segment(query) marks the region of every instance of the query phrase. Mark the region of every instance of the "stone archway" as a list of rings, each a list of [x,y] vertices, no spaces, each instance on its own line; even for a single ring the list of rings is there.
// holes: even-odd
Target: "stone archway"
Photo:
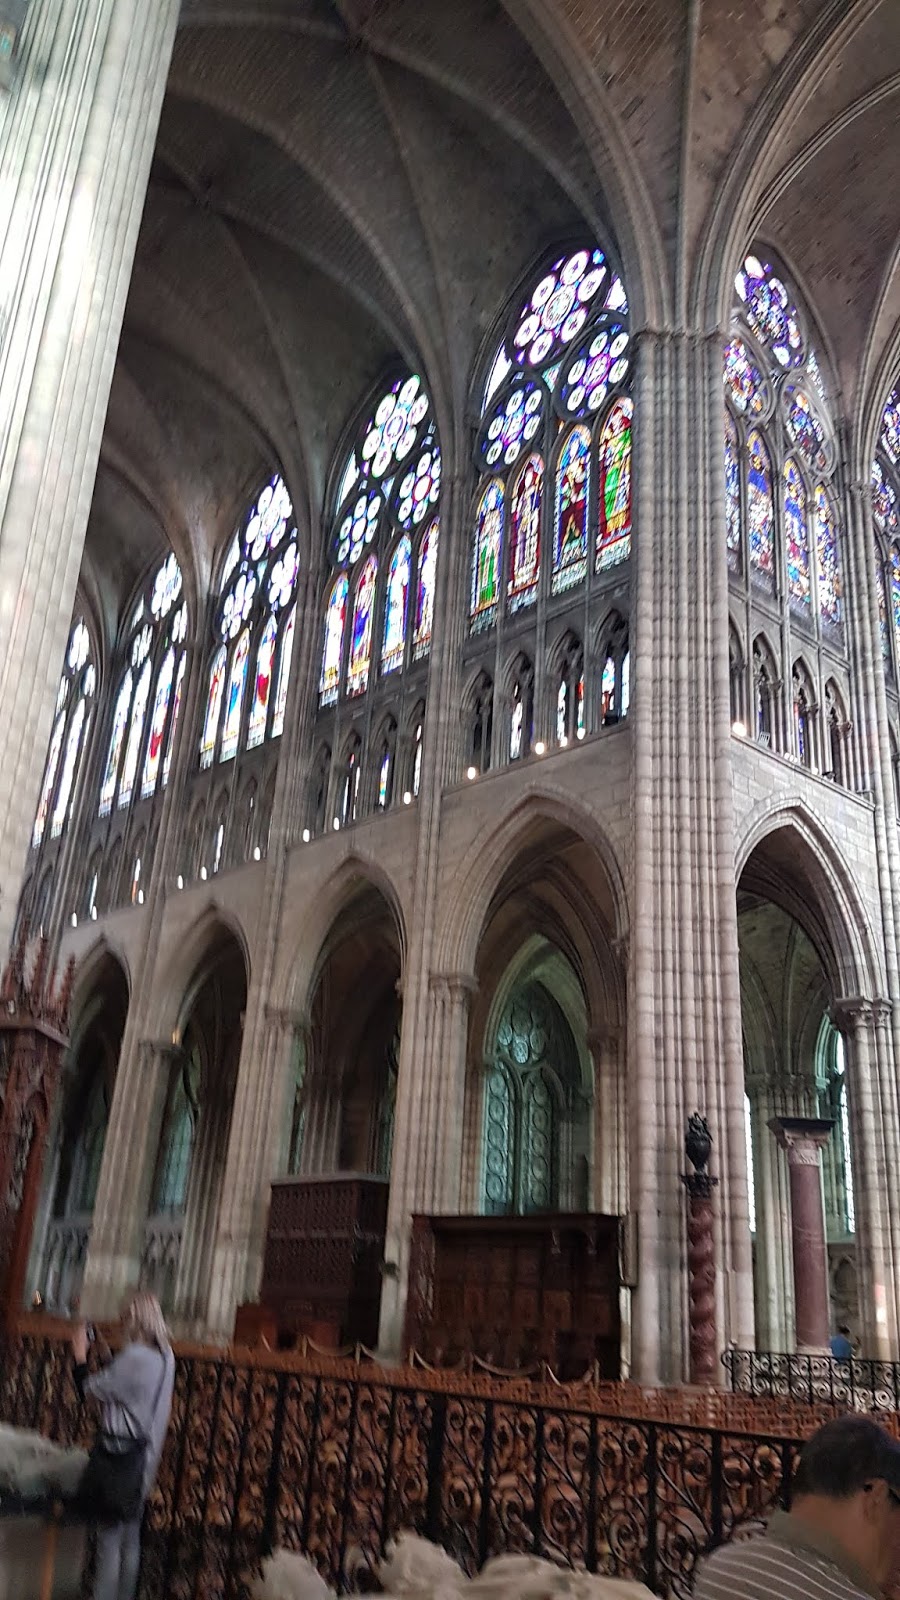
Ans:
[[[248,981],[244,953],[236,937],[222,925],[212,929],[205,951],[184,991],[171,1046],[165,1049],[158,1139],[141,1256],[141,1283],[158,1294],[165,1310],[182,1329],[204,1326],[236,1082],[241,1050]]]
[[[50,1155],[45,1174],[41,1209],[35,1231],[30,1278],[32,1288],[38,1290],[49,1309],[66,1314],[79,1302],[111,1106],[129,1004],[129,983],[121,962],[109,951],[103,951],[77,997]]]
[[[814,1197],[832,1265],[823,1251],[821,1265],[831,1291],[831,1328],[848,1317],[856,1333],[860,1323],[856,1289],[852,1282],[857,1245],[850,1127],[852,1102],[860,1087],[845,1070],[845,1042],[840,1030],[847,965],[860,942],[846,923],[838,892],[828,892],[828,864],[810,840],[787,823],[764,835],[749,853],[738,882],[737,898],[747,1137],[753,1240],[757,1347],[763,1350],[791,1352],[796,1348],[798,1321],[792,1236],[791,1151],[779,1147],[770,1125],[773,1119],[817,1119],[832,1123],[831,1133],[821,1132],[822,1198]],[[835,1298],[836,1264],[840,1264],[840,1294]]]

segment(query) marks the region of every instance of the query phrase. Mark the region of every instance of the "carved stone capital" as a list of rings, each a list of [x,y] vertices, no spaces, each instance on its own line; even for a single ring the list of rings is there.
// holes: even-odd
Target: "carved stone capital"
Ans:
[[[820,1163],[820,1152],[831,1136],[835,1123],[835,1118],[793,1117],[773,1117],[769,1123],[769,1127],[781,1147],[786,1151],[789,1165],[796,1167],[807,1166],[818,1167]]]
[[[890,1018],[892,1011],[891,1001],[880,997],[872,999],[864,996],[851,996],[838,998],[830,1009],[831,1019],[839,1030],[852,1035],[867,1031]]]
[[[454,1004],[467,1006],[478,989],[478,983],[474,975],[461,972],[431,972],[429,976],[429,992],[437,998],[447,1000]]]

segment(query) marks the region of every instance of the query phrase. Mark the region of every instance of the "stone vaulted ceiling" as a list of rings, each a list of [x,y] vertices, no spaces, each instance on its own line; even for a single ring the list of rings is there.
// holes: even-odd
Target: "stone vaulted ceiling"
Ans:
[[[136,582],[171,542],[201,595],[243,501],[263,471],[280,461],[291,484],[302,529],[318,525],[334,450],[367,388],[397,354],[427,372],[445,436],[466,412],[472,371],[516,281],[546,244],[585,225],[608,233],[621,249],[637,324],[710,328],[723,325],[739,254],[755,235],[781,254],[818,317],[840,409],[861,438],[900,359],[900,192],[896,180],[900,107],[900,6],[890,0],[425,0],[184,0],[115,377],[85,560],[84,582],[111,630]]]

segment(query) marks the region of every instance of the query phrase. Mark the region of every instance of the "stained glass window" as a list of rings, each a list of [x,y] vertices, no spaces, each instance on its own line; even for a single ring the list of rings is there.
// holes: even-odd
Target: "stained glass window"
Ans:
[[[521,684],[516,684],[514,691],[510,738],[510,759],[515,760],[521,757],[523,748],[524,705]]]
[[[611,568],[630,555],[631,509],[631,405],[622,398],[630,382],[631,357],[628,303],[621,280],[604,250],[594,246],[558,254],[537,277],[509,320],[508,332],[492,360],[475,452],[478,469],[489,477],[475,504],[470,624],[473,634],[497,621],[500,573],[505,565],[508,612],[516,613],[537,599],[542,562],[541,519],[553,507],[549,590],[557,595],[585,580],[589,540],[596,538],[596,572]],[[508,551],[501,566],[504,511],[508,511]],[[543,507],[544,476],[552,464],[547,508]],[[592,505],[591,485],[596,470],[599,496]]]
[[[815,491],[816,537],[819,602],[821,614],[826,622],[835,624],[840,621],[841,614],[835,517],[829,497],[823,485],[818,484]]]
[[[175,741],[181,708],[187,656],[182,652],[178,667],[176,678],[174,699],[162,775],[162,781],[164,788],[168,781],[174,750]]]
[[[731,413],[726,410],[725,441],[726,542],[729,565],[736,570],[741,570],[741,502],[740,479],[740,450],[737,426]]]
[[[277,645],[278,627],[275,617],[269,616],[257,650],[255,680],[247,733],[247,748],[251,749],[262,743],[265,737],[273,672],[274,659]]]
[[[601,678],[601,722],[605,724],[615,720],[616,704],[616,670],[614,658],[610,655],[605,662]]]
[[[101,817],[106,816],[111,810],[127,727],[133,689],[133,674],[129,668],[126,673],[121,685],[116,703],[113,724],[100,794],[99,813]]]
[[[249,630],[245,629],[238,639],[232,658],[225,708],[220,759],[224,761],[232,759],[236,753],[240,734],[241,718],[248,666],[250,638]]]
[[[554,527],[553,593],[557,593],[582,580],[586,569],[588,486],[590,450],[590,433],[586,427],[578,426],[571,430],[563,446],[558,462]]]
[[[794,460],[789,457],[784,466],[783,479],[785,540],[788,586],[792,601],[808,607],[810,601],[809,543],[806,504],[806,492],[800,472]]]
[[[476,532],[472,576],[471,611],[473,628],[487,625],[494,620],[499,590],[499,577],[502,542],[504,503],[503,487],[498,479],[489,482],[482,494],[476,518]]]
[[[895,466],[900,465],[900,384],[894,388],[883,409],[880,443],[891,464]]]
[[[357,580],[350,640],[347,686],[349,695],[363,693],[368,686],[371,657],[373,619],[377,573],[377,560],[373,554],[366,561]]]
[[[58,792],[51,823],[51,837],[59,837],[69,819],[73,790],[87,713],[87,696],[82,696],[78,702],[71,720]]]
[[[175,1067],[171,1080],[154,1186],[152,1214],[183,1214],[186,1205],[188,1185],[199,1107],[200,1065],[194,1052],[186,1063]]]
[[[437,556],[439,539],[439,519],[435,518],[424,534],[419,553],[416,617],[413,644],[413,660],[420,660],[428,653],[431,643],[433,624]]]
[[[140,671],[132,704],[129,730],[118,791],[117,805],[120,809],[130,803],[134,790],[143,739],[145,720],[150,693],[152,673],[151,661],[147,659]]]
[[[334,583],[329,598],[326,614],[322,670],[320,684],[320,704],[325,705],[337,700],[340,683],[343,654],[343,645],[348,597],[348,578],[346,573],[341,573]]]
[[[418,797],[420,789],[422,768],[423,746],[423,727],[421,723],[416,725],[414,744],[413,773],[412,790],[414,797]]]
[[[625,398],[614,405],[604,426],[599,445],[599,510],[596,563],[597,571],[611,568],[629,556],[631,551],[632,451],[632,402]]]
[[[208,768],[213,762],[224,691],[225,677],[227,662],[227,650],[224,643],[216,653],[210,671],[206,709],[201,745],[201,768]]]
[[[755,430],[750,434],[747,444],[748,466],[747,485],[748,507],[748,540],[751,566],[774,586],[774,516],[771,463],[769,453],[761,434]]]
[[[746,317],[753,332],[766,344],[781,367],[787,368],[799,365],[805,359],[805,350],[797,310],[784,283],[769,263],[754,255],[748,255],[736,277],[735,284],[738,296],[744,304]]]
[[[384,630],[382,652],[382,671],[387,674],[402,668],[405,649],[411,563],[411,546],[409,537],[405,534],[397,544],[390,561],[388,572],[384,616]]]
[[[752,358],[744,340],[735,334],[726,345],[724,361],[724,379],[737,412],[754,417],[760,417],[766,409],[768,401],[766,385],[762,373]]]
[[[33,828],[32,845],[35,849],[43,839],[48,814],[55,787],[66,724],[66,717],[64,709],[57,717],[52,732],[38,808]]]
[[[276,475],[265,484],[245,514],[231,544],[221,574],[217,629],[221,642],[211,664],[200,759],[201,769],[212,765],[221,728],[220,761],[232,760],[240,742],[243,707],[251,656],[254,664],[245,746],[249,751],[282,734],[293,647],[296,589],[299,572],[298,538],[290,495],[282,476]],[[278,615],[291,607],[289,621],[282,628]],[[270,719],[273,683],[277,683],[274,713]]]
[[[900,641],[900,549],[894,545],[890,552],[890,576],[891,608],[895,637]]]
[[[563,745],[567,740],[568,714],[568,697],[569,693],[567,680],[564,676],[560,683],[557,696],[556,723],[557,741]]]
[[[293,648],[296,617],[296,606],[291,611],[286,622],[282,644],[272,730],[272,737],[279,737],[283,731]]]
[[[879,625],[882,653],[886,668],[890,668],[891,658],[890,635],[888,620],[888,612],[884,573],[879,554],[876,564],[876,582],[878,599],[879,619]]]
[[[144,766],[141,790],[142,797],[147,797],[155,792],[158,776],[166,726],[169,702],[175,670],[175,649],[170,649],[165,656],[159,672]]]
[[[176,557],[170,554],[157,570],[132,614],[129,634],[126,639],[127,665],[117,698],[100,795],[99,814],[108,815],[115,795],[118,807],[131,805],[140,775],[139,799],[148,799],[156,792],[164,747],[168,751],[165,772],[167,776],[185,662],[183,647],[187,631],[187,606],[182,597],[182,576]],[[172,688],[177,678],[176,705],[172,709]]]
[[[786,422],[789,435],[808,465],[817,472],[827,471],[829,462],[824,428],[807,396],[801,390],[790,390],[788,394]]]
[[[382,679],[422,660],[429,652],[432,634],[442,468],[442,455],[430,397],[419,374],[396,377],[366,413],[341,471],[330,540],[333,576],[326,607],[319,707],[335,703],[342,691],[353,697],[365,693],[374,678]],[[372,673],[372,649],[380,650],[378,675]],[[407,656],[407,634],[413,611],[413,636]],[[343,675],[349,609],[346,680]]]
[[[380,809],[386,809],[390,802],[391,753],[389,748],[385,747],[382,754],[379,776],[378,805]]]
[[[898,497],[893,485],[889,480],[880,462],[876,460],[873,464],[872,475],[873,508],[877,527],[890,539],[900,535],[900,514],[898,514]]]
[[[508,584],[509,605],[512,612],[536,599],[540,556],[540,529],[544,470],[541,456],[533,453],[526,460],[518,474],[512,492],[510,508],[510,570]]]

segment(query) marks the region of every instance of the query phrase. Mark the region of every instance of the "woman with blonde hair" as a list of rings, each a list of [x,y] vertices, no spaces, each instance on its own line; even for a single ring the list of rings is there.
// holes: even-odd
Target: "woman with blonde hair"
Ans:
[[[100,1427],[79,1492],[79,1504],[87,1519],[96,1526],[97,1542],[93,1600],[135,1600],[141,1559],[140,1536],[144,1505],[156,1476],[168,1426],[174,1385],[174,1357],[159,1302],[154,1295],[141,1291],[127,1303],[122,1320],[123,1346],[109,1364],[91,1377],[87,1368],[88,1331],[82,1323],[72,1331],[76,1384],[83,1398],[91,1397],[100,1404]]]

